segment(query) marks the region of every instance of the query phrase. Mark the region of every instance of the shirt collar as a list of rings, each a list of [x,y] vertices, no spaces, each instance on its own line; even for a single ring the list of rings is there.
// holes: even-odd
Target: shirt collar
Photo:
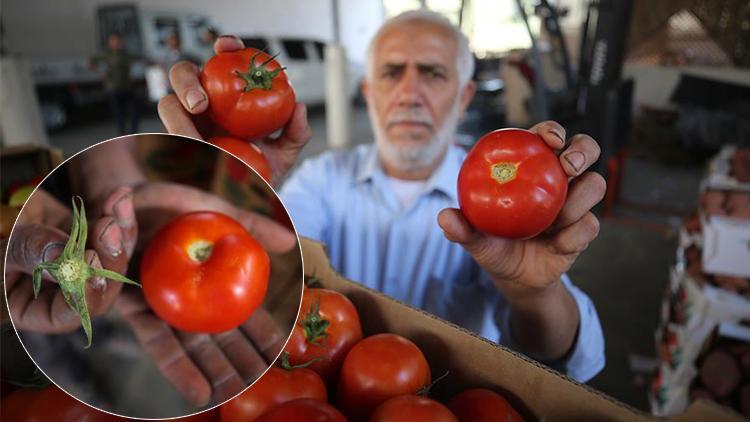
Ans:
[[[382,171],[382,167],[380,164],[376,147],[375,147],[374,143],[369,145],[362,161],[362,164],[359,168],[355,179],[358,184],[372,179],[377,171]]]
[[[425,192],[439,191],[452,199],[457,201],[457,179],[464,152],[459,146],[451,145],[445,155],[440,165],[428,180],[425,188]],[[372,180],[377,173],[381,173],[385,176],[375,145],[371,144],[358,171],[355,179],[357,183],[360,183]]]

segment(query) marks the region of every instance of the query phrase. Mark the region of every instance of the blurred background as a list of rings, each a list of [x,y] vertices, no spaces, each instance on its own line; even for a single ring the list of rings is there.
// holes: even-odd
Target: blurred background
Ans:
[[[603,221],[599,237],[578,260],[569,275],[596,302],[607,341],[607,368],[589,384],[637,408],[659,414],[676,414],[698,397],[709,398],[750,415],[750,335],[746,321],[750,318],[750,220],[750,3],[744,0],[410,0],[342,0],[212,1],[5,0],[0,14],[2,33],[2,88],[3,200],[47,170],[50,154],[70,155],[87,146],[122,133],[115,115],[134,123],[125,131],[164,132],[156,112],[156,100],[167,92],[165,69],[179,57],[201,64],[211,56],[212,34],[237,34],[249,45],[278,54],[301,100],[310,107],[309,116],[314,135],[301,157],[372,141],[372,132],[358,88],[363,76],[367,42],[384,20],[405,10],[425,7],[445,15],[466,33],[477,62],[477,94],[461,126],[458,141],[468,147],[485,132],[502,127],[528,127],[539,120],[557,119],[569,133],[587,132],[603,146],[596,170],[608,178],[608,195],[597,210]],[[108,49],[115,32],[125,50],[134,57],[129,74],[133,106],[114,108],[103,83],[105,73],[97,61]],[[11,172],[7,163],[24,156],[33,167]]]

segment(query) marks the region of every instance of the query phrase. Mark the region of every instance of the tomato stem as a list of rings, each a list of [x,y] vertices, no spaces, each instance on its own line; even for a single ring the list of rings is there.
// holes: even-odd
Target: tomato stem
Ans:
[[[416,395],[425,397],[429,396],[430,393],[432,389],[437,383],[445,378],[449,375],[449,371],[447,371],[442,375],[434,380],[429,384],[424,386],[417,391]]]
[[[55,261],[39,263],[33,270],[32,277],[34,295],[37,299],[41,286],[42,273],[46,271],[56,280],[62,291],[64,300],[68,306],[79,314],[88,342],[85,348],[90,347],[92,340],[92,332],[90,316],[86,302],[85,293],[87,279],[96,276],[103,277],[111,280],[140,286],[140,284],[116,272],[91,267],[85,260],[84,256],[88,230],[84,204],[82,198],[75,196],[72,200],[73,212],[72,225],[70,235],[61,255]],[[80,205],[80,211],[77,204],[76,199]]]
[[[316,362],[325,359],[330,359],[325,356],[319,356],[314,358],[310,360],[305,363],[297,365],[291,365],[289,358],[289,352],[283,352],[280,356],[280,365],[282,369],[289,370],[304,368],[306,368]]]
[[[504,162],[498,163],[492,165],[490,169],[490,176],[494,179],[501,184],[507,183],[515,179],[517,174],[517,165],[513,163]]]
[[[322,317],[319,312],[320,302],[319,299],[311,304],[309,312],[299,321],[299,325],[303,328],[306,341],[311,344],[322,346],[322,339],[326,339],[328,336],[327,329],[330,324],[330,321]]]
[[[285,66],[274,70],[268,70],[266,66],[278,56],[278,54],[272,56],[257,66],[255,64],[255,59],[260,53],[259,51],[251,58],[248,72],[235,71],[232,73],[246,81],[246,85],[243,91],[248,92],[254,89],[259,89],[268,90],[272,89],[272,84],[274,79],[281,71],[285,70]]]
[[[210,242],[203,240],[199,240],[190,244],[187,249],[187,253],[190,258],[194,261],[199,262],[205,262],[210,257],[213,247],[213,246]]]

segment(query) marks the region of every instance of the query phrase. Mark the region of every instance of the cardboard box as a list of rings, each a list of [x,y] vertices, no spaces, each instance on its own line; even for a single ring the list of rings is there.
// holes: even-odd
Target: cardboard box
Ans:
[[[742,219],[720,216],[712,216],[703,223],[703,264],[705,273],[750,278],[750,221]]]
[[[717,155],[709,162],[708,171],[708,176],[702,184],[701,190],[708,189],[737,190],[746,192],[750,191],[750,183],[742,182],[733,175],[732,162],[732,158],[737,151],[737,146],[728,145],[723,147]]]
[[[643,421],[656,420],[653,416],[637,410],[512,351],[480,337],[466,330],[344,278],[333,270],[321,244],[302,238],[301,242],[305,274],[320,279],[324,287],[343,293],[351,300],[359,312],[365,335],[386,332],[396,333],[410,339],[424,352],[434,375],[449,371],[449,376],[434,387],[433,396],[439,400],[445,400],[465,389],[472,387],[486,387],[503,394],[526,419],[535,420],[543,417],[548,421]],[[738,415],[713,403],[698,401],[689,407],[685,413],[669,420],[675,421],[720,421],[741,420]]]

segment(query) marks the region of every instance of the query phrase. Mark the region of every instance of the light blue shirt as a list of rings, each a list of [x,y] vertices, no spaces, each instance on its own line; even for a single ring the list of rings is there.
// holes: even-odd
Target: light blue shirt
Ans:
[[[510,309],[503,297],[492,284],[487,275],[461,246],[447,240],[437,222],[438,212],[449,207],[457,207],[457,176],[465,154],[464,150],[456,146],[450,148],[439,168],[431,176],[421,193],[410,207],[403,208],[382,168],[374,144],[367,144],[345,151],[330,151],[304,162],[282,187],[281,197],[291,216],[299,234],[324,243],[327,247],[332,265],[344,276],[466,328],[486,338],[519,350],[512,337],[509,322]],[[604,367],[604,341],[597,313],[591,300],[564,275],[561,279],[576,301],[580,314],[580,323],[575,346],[565,359],[546,364],[580,381],[588,381]]]

